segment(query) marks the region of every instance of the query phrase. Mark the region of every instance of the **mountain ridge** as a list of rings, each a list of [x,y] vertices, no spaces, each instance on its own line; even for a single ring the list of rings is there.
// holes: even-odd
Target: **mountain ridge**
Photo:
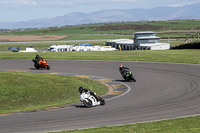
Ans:
[[[198,4],[187,5],[180,7],[170,7],[166,6],[158,7],[147,9],[138,8],[128,9],[124,9],[102,10],[89,13],[75,12],[70,13],[62,16],[58,16],[53,18],[48,18],[36,19],[27,21],[11,22],[0,22],[0,29],[9,29],[30,28],[42,28],[59,26],[76,25],[94,23],[106,23],[110,22],[131,21],[147,21],[166,20],[187,19],[200,19],[200,10],[199,12],[200,7],[200,3]]]

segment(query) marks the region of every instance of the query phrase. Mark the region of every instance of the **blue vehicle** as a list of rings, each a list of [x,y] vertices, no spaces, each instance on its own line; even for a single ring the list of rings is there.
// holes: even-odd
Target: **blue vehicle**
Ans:
[[[19,52],[20,48],[15,49],[14,47],[9,47],[8,50],[12,50],[12,52]]]

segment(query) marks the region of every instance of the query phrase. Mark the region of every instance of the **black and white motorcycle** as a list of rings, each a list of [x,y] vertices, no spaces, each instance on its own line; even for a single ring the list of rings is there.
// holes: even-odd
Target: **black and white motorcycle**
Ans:
[[[92,95],[88,92],[82,92],[84,93],[80,94],[80,100],[85,106],[90,108],[94,106],[103,105],[105,105],[105,102],[103,98],[99,97],[98,96],[99,100],[98,100]]]

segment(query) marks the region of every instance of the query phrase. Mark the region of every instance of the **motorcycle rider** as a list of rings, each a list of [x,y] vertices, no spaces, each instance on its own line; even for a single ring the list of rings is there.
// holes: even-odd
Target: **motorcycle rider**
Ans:
[[[122,76],[126,81],[128,76],[129,77],[128,80],[132,79],[135,83],[136,81],[132,74],[131,70],[127,67],[123,66],[125,65],[120,64],[119,69],[120,72]]]
[[[131,70],[129,68],[124,66],[125,65],[120,64],[119,69],[120,73],[124,76],[125,76],[126,72]]]
[[[38,55],[36,55],[35,59],[38,63],[41,59],[42,60],[44,59]]]
[[[39,63],[40,60],[43,60],[43,58],[38,55],[36,55],[35,60],[37,65],[41,65]]]
[[[97,101],[99,101],[99,97],[95,95],[95,93],[86,88],[80,87],[79,86],[79,90],[80,94],[84,93],[82,92],[91,93],[89,94],[95,97]]]

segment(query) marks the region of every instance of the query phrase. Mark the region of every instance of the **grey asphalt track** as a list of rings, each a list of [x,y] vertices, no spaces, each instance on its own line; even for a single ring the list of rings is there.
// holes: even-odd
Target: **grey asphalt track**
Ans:
[[[5,116],[0,116],[0,133],[32,133],[56,131],[106,126],[149,121],[168,119],[187,116],[196,115],[200,114],[200,65],[181,64],[159,63],[124,62],[116,61],[79,61],[57,60],[47,60],[51,67],[51,70],[46,72],[61,72],[91,75],[109,78],[127,84],[131,89],[129,93],[114,99],[107,101],[105,106],[100,106],[92,108],[82,108],[75,106],[71,106],[56,110],[32,112],[30,113],[18,113]],[[33,70],[33,64],[31,60],[4,60],[0,59],[0,69],[15,70]],[[118,70],[120,62],[131,69],[137,82],[124,82]],[[42,70],[34,70],[36,71],[44,71]]]

